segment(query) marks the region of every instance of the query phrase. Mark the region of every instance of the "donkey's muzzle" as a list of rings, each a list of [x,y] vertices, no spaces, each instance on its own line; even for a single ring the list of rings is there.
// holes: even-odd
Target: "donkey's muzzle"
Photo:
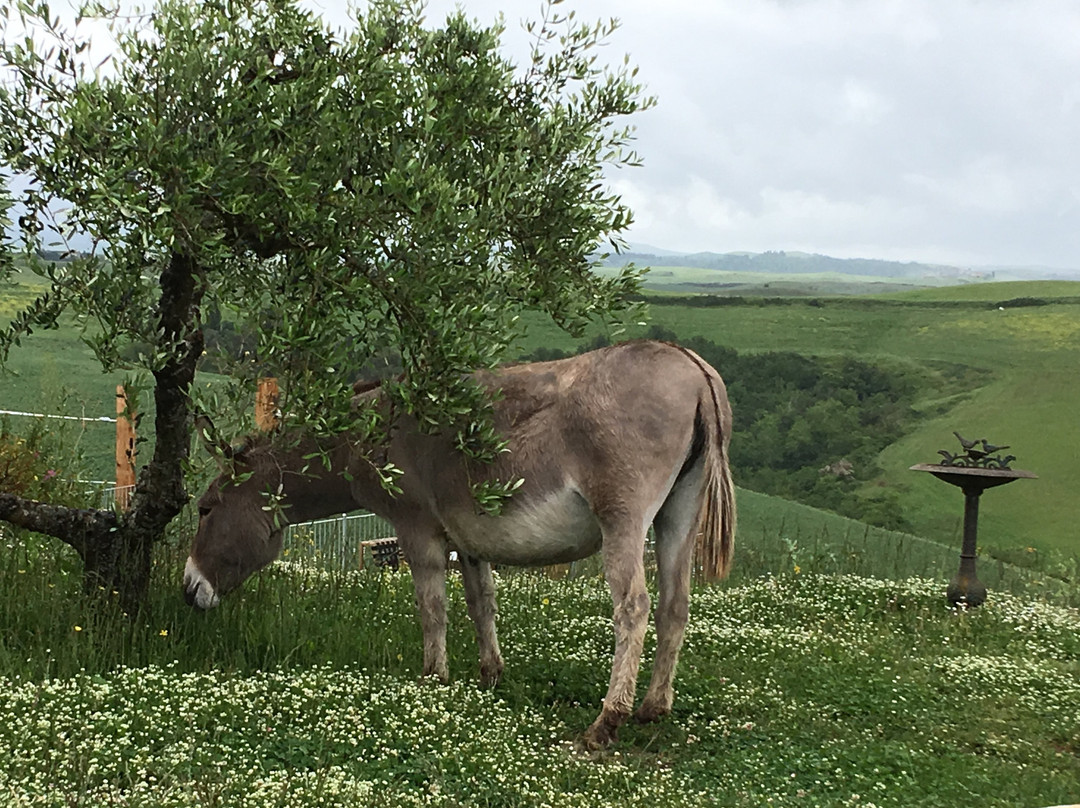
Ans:
[[[201,572],[189,556],[185,567],[184,580],[184,598],[188,605],[201,610],[213,608],[220,602],[220,597],[215,591],[214,587]]]

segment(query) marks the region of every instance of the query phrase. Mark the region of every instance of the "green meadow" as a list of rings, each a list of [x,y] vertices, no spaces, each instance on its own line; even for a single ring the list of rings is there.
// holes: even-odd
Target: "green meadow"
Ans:
[[[795,298],[772,301],[748,298],[715,306],[651,305],[649,322],[671,329],[684,338],[700,336],[742,352],[793,351],[806,354],[855,356],[871,362],[908,363],[948,377],[976,373],[979,386],[958,385],[955,394],[943,394],[937,385],[916,407],[924,416],[910,433],[884,450],[878,461],[884,472],[868,486],[867,494],[885,490],[897,492],[915,533],[951,544],[958,541],[963,502],[960,493],[928,475],[907,471],[912,464],[938,461],[937,450],[955,451],[959,445],[951,432],[1011,446],[1015,467],[1034,471],[1040,479],[1020,481],[984,494],[980,515],[980,542],[1011,555],[1029,549],[1080,554],[1080,456],[1075,404],[1080,397],[1080,282],[1008,282],[925,289],[886,296]],[[531,321],[525,350],[540,345],[570,349],[576,342],[547,323]],[[639,336],[647,328],[633,323],[614,338]]]
[[[791,350],[918,366],[937,381],[918,406],[925,417],[878,459],[883,474],[866,488],[898,491],[917,530],[903,534],[740,488],[735,572],[721,585],[695,587],[672,715],[651,726],[627,725],[610,751],[586,754],[574,743],[600,707],[612,653],[610,597],[595,560],[575,565],[563,580],[508,569],[498,572],[500,638],[508,668],[497,690],[476,686],[476,648],[458,576],[449,578],[451,685],[418,681],[422,646],[408,571],[319,569],[297,547],[208,614],[193,612],[180,598],[180,577],[195,518],[185,513],[157,549],[150,600],[139,615],[120,614],[110,592],[83,594],[75,554],[55,541],[0,528],[0,803],[23,807],[109,806],[282,808],[343,805],[519,808],[794,805],[869,808],[1060,805],[1080,800],[1080,597],[1075,566],[1078,463],[1073,447],[1080,287],[985,285],[866,296],[730,302],[721,306],[653,305],[650,320],[688,338],[699,335],[744,352]],[[975,610],[952,609],[943,598],[946,580],[956,571],[961,497],[936,480],[905,470],[953,444],[952,430],[1012,445],[1020,466],[1041,475],[986,494],[982,514],[980,576],[991,590],[987,604]],[[102,374],[68,322],[59,330],[35,334],[11,354],[13,374],[0,377],[0,408],[109,416],[120,373]],[[61,440],[56,465],[107,475],[112,466],[112,425],[51,422]],[[522,347],[574,347],[576,341],[536,319]],[[643,691],[656,639],[650,627],[639,686]],[[998,302],[1038,296],[1052,303],[998,308]],[[20,290],[0,299],[9,315]],[[26,421],[9,416],[8,430],[25,430]]]
[[[560,580],[510,571],[499,573],[499,631],[507,667],[498,689],[486,692],[475,685],[476,651],[459,576],[449,579],[451,685],[417,681],[422,647],[408,572],[326,570],[279,561],[210,613],[193,612],[178,597],[183,548],[170,542],[159,548],[152,598],[138,617],[117,615],[104,592],[96,608],[87,608],[71,557],[37,541],[7,538],[0,561],[6,601],[0,638],[0,796],[12,806],[239,806],[249,808],[355,805],[532,808],[800,805],[873,808],[975,804],[1006,807],[1059,805],[1076,800],[1080,771],[1080,611],[1000,590],[977,611],[949,609],[937,578],[905,577],[932,559],[884,532],[871,537],[888,558],[878,577],[832,572],[809,514],[782,513],[783,527],[769,521],[752,494],[743,494],[746,514],[736,577],[726,584],[694,589],[673,714],[654,724],[625,726],[607,752],[586,754],[575,743],[602,699],[611,655],[610,597],[603,579],[587,572]],[[833,548],[856,546],[854,524]],[[656,641],[651,629],[646,640],[646,671]],[[770,554],[772,540],[785,540],[786,551]]]
[[[959,492],[924,474],[907,471],[909,466],[938,459],[937,450],[957,448],[952,432],[1011,446],[1015,467],[1034,471],[1040,479],[1019,481],[983,496],[979,539],[985,547],[1020,562],[1030,552],[1080,554],[1080,499],[1074,495],[1080,480],[1075,404],[1080,398],[1080,282],[1035,282],[967,284],[861,296],[766,299],[745,297],[716,306],[651,305],[648,322],[670,329],[683,338],[700,336],[742,352],[789,351],[828,356],[856,356],[866,361],[917,366],[939,380],[915,406],[922,416],[910,433],[885,449],[878,460],[883,473],[865,485],[868,496],[887,491],[899,496],[911,532],[953,546],[958,542],[963,502]],[[114,387],[126,377],[122,371],[104,374],[78,337],[74,322],[58,330],[36,332],[11,353],[7,372],[0,376],[0,409],[98,417],[114,413]],[[85,478],[109,479],[113,465],[111,424],[51,421],[50,427],[62,435],[66,453],[57,464],[80,465]],[[521,348],[527,351],[539,346],[572,349],[578,342],[552,325],[534,317]],[[9,316],[33,294],[27,278],[0,294],[0,313]],[[607,331],[615,339],[641,335],[646,326],[633,323],[622,332]],[[19,432],[28,419],[8,416],[8,429]],[[949,378],[966,378],[950,393]],[[149,413],[150,395],[140,403]]]
[[[954,279],[933,276],[905,278],[894,278],[833,272],[809,272],[791,273],[736,271],[680,266],[649,266],[645,275],[645,282],[651,293],[670,294],[714,294],[768,296],[808,296],[857,294],[862,295],[876,295],[901,292],[928,287],[946,286],[958,282]],[[595,270],[602,275],[612,275],[616,270],[604,266]]]

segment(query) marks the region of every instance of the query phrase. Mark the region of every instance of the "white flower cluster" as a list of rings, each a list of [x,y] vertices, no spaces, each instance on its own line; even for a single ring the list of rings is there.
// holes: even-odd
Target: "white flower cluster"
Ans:
[[[351,670],[321,669],[239,676],[180,673],[173,668],[124,669],[105,677],[87,675],[7,688],[0,699],[0,803],[23,806],[112,805],[198,806],[216,804],[242,807],[335,805],[458,806],[464,792],[484,804],[512,789],[515,804],[543,806],[665,805],[677,796],[696,802],[692,785],[670,771],[633,771],[616,761],[598,766],[563,746],[568,729],[531,709],[511,709],[492,694],[461,683],[444,688]]]

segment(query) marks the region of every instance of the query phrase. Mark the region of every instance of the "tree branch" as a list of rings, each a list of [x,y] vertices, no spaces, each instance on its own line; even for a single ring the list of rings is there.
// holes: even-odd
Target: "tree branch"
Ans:
[[[13,494],[0,492],[0,519],[18,527],[54,537],[70,545],[84,558],[89,547],[100,542],[102,537],[115,530],[119,524],[116,512],[105,510],[72,508],[68,506],[54,505],[24,498]]]

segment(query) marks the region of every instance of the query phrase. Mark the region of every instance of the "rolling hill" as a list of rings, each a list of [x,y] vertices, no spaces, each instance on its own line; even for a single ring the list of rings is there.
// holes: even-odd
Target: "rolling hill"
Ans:
[[[884,472],[868,486],[867,494],[891,491],[901,498],[906,519],[920,535],[958,544],[963,501],[957,492],[929,476],[908,472],[908,466],[937,460],[938,449],[954,449],[953,430],[1012,446],[1016,467],[1033,470],[1040,479],[1015,483],[985,494],[981,515],[980,542],[1015,555],[1030,548],[1076,554],[1080,549],[1080,457],[1075,402],[1080,399],[1080,373],[1076,373],[1080,342],[1080,283],[1040,281],[928,289],[881,297],[859,297],[717,300],[724,305],[651,305],[651,322],[674,331],[682,338],[701,336],[742,352],[789,351],[823,355],[852,355],[868,361],[908,362],[932,368],[976,369],[985,380],[975,390],[959,389],[952,395],[930,394],[916,405],[924,416],[910,433],[884,451],[878,461]],[[571,348],[576,342],[539,319],[532,322],[527,344]],[[643,335],[646,327],[630,324],[621,336]]]

